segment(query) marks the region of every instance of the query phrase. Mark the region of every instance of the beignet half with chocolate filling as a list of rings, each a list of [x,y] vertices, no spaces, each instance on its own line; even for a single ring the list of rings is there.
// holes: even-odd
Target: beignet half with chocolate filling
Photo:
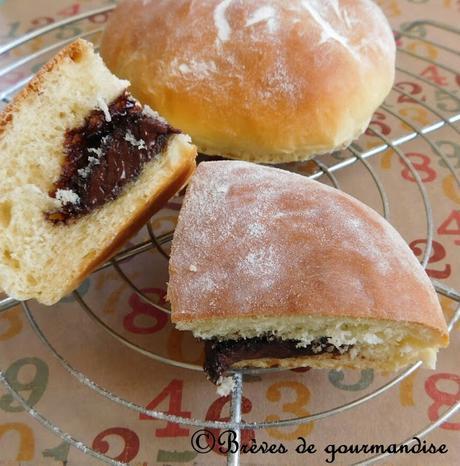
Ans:
[[[0,118],[0,287],[12,297],[22,300],[34,298],[45,304],[53,304],[77,287],[88,274],[109,257],[133,234],[171,197],[184,186],[194,170],[196,151],[188,136],[173,128],[149,107],[142,107],[127,91],[130,82],[118,79],[110,72],[88,42],[78,39],[50,61],[5,110]]]
[[[409,247],[393,227],[372,209],[347,194],[293,173],[243,162],[209,162],[200,164],[189,185],[173,240],[168,293],[172,308],[172,319],[179,330],[191,330],[195,336],[206,340],[206,372],[215,383],[228,368],[255,367],[374,368],[384,371],[398,369],[414,361],[423,360],[428,367],[434,367],[438,348],[448,345],[447,327],[436,293],[428,277]]]

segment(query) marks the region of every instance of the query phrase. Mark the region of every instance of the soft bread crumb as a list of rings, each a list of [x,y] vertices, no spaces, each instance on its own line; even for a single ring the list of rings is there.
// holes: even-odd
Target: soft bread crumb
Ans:
[[[58,191],[55,199],[49,195],[62,172],[62,164],[65,157],[64,142],[66,130],[81,127],[90,112],[99,107],[108,112],[107,103],[111,103],[126,90],[130,82],[119,80],[110,72],[88,42],[78,40],[55,57],[0,115],[0,151],[2,155],[0,171],[0,256],[8,260],[0,260],[0,286],[9,296],[22,300],[34,298],[44,304],[53,304],[77,287],[92,270],[116,251],[162,203],[162,197],[179,191],[193,171],[196,151],[188,136],[178,134],[170,137],[166,151],[145,165],[139,177],[115,200],[67,225],[54,224],[46,219],[44,213],[52,211],[62,203],[78,203],[78,195],[70,190]],[[93,148],[89,163],[99,165],[100,148]],[[102,140],[102,146],[108,142],[108,137]],[[75,55],[79,57],[78,62],[71,59]]]
[[[191,330],[197,336],[204,339],[214,338],[225,339],[252,338],[262,335],[273,335],[283,340],[298,340],[298,347],[305,346],[321,337],[328,336],[328,342],[339,348],[339,353],[330,358],[328,354],[321,354],[321,344],[313,349],[316,353],[313,357],[299,358],[296,363],[285,361],[286,367],[293,367],[297,364],[318,368],[336,368],[336,364],[361,369],[371,367],[382,370],[398,370],[410,363],[422,360],[427,368],[434,368],[437,348],[440,344],[434,331],[421,325],[370,319],[362,319],[334,318],[322,316],[298,316],[266,317],[260,316],[255,318],[216,320],[195,320],[191,322],[180,322],[175,325],[181,330]],[[265,365],[252,360],[247,363],[250,367],[270,367],[272,360]],[[340,346],[351,345],[347,351],[340,350]],[[234,368],[246,366],[237,364]]]
[[[428,348],[420,352],[421,354],[421,360],[423,361],[424,365],[426,368],[434,370],[436,367],[437,356],[437,352],[436,350],[431,348]]]

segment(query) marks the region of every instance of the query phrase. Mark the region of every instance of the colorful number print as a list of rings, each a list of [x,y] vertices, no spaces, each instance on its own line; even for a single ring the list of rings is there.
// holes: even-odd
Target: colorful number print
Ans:
[[[428,263],[431,264],[437,263],[443,261],[446,257],[447,253],[443,245],[437,241],[432,241],[432,250],[430,258]],[[426,268],[426,272],[430,277],[438,279],[445,279],[449,278],[452,272],[451,264],[445,264],[442,269]],[[426,247],[428,241],[424,239],[420,239],[411,242],[410,247],[415,255],[420,258],[423,257],[424,249],[421,248],[420,245],[424,245]]]
[[[140,444],[139,438],[135,432],[127,428],[121,427],[114,427],[107,429],[97,435],[93,442],[92,447],[94,450],[106,455],[110,449],[110,445],[106,437],[117,436],[123,440],[124,444],[122,452],[117,456],[112,459],[122,462],[128,462],[133,460],[139,452]]]
[[[17,308],[0,314],[0,342],[8,340],[14,337],[20,333],[23,327],[23,323],[20,310],[21,309]],[[7,322],[7,327],[3,329],[3,322]]]
[[[19,443],[18,452],[15,459],[17,461],[30,461],[33,459],[35,450],[35,442],[32,430],[30,427],[22,423],[11,422],[11,423],[0,424],[0,451],[4,451],[1,447],[3,435],[9,432],[13,431],[19,435]],[[5,460],[4,456],[2,459]]]
[[[425,390],[428,395],[434,402],[428,407],[428,416],[431,421],[437,421],[441,415],[440,408],[444,406],[451,407],[460,400],[460,376],[449,373],[440,373],[430,376],[425,383]],[[439,387],[439,382],[448,382],[456,385],[456,392],[452,393],[441,390]],[[460,431],[460,422],[446,422],[441,425],[441,429]]]
[[[46,389],[48,382],[49,371],[48,366],[44,361],[36,357],[27,357],[15,361],[5,372],[6,378],[11,386],[16,392],[28,394],[27,397],[23,397],[28,405],[32,407],[36,405],[42,397]],[[25,409],[17,403],[11,394],[5,394],[0,399],[0,409],[9,412],[21,412]],[[31,366],[35,368],[33,377],[27,382],[20,382],[19,375],[27,366]]]
[[[160,331],[168,324],[168,318],[167,314],[156,308],[152,305],[144,301],[137,293],[133,293],[129,300],[129,304],[131,307],[131,312],[124,317],[123,322],[125,329],[134,334],[152,334]],[[166,303],[165,299],[166,293],[164,290],[155,288],[148,288],[140,290],[147,295],[153,295],[157,297],[160,305],[164,306]],[[138,320],[142,317],[148,317],[152,322],[152,324],[148,326],[140,326]]]
[[[226,406],[230,403],[230,395],[225,397],[221,397],[215,400],[208,409],[205,419],[207,420],[220,421],[227,421],[231,418],[227,416],[222,416],[222,412]],[[252,446],[252,440],[256,438],[255,430],[250,429],[244,429],[241,434],[241,445]],[[247,414],[251,412],[252,408],[252,402],[247,398],[243,396],[241,408],[242,414]],[[216,440],[219,436],[221,431],[217,429],[208,429],[213,435]],[[219,451],[220,446],[217,441],[212,451],[218,454],[224,454]],[[207,442],[210,446],[211,439]]]
[[[374,371],[371,369],[366,369],[360,371],[360,378],[357,382],[348,384],[344,383],[345,375],[343,371],[335,370],[330,370],[328,377],[330,382],[337,388],[347,391],[358,391],[363,390],[370,386],[374,379]]]
[[[181,380],[173,379],[167,387],[146,406],[147,409],[154,410],[160,403],[169,398],[169,405],[167,413],[171,415],[180,416],[186,418],[191,418],[191,412],[187,411],[182,411],[181,407],[183,390],[183,381]],[[162,438],[169,437],[187,437],[189,434],[189,429],[182,427],[176,423],[168,422],[165,428],[160,428],[155,430],[155,435]],[[155,420],[155,418],[144,414],[139,414],[139,420]]]
[[[437,231],[439,235],[453,235],[457,236],[460,235],[460,210],[453,210],[446,220],[440,225]],[[457,245],[460,245],[460,240],[456,240],[453,242]]]
[[[308,416],[311,413],[305,408],[310,401],[310,393],[309,389],[299,382],[291,381],[283,381],[272,384],[267,390],[266,395],[267,400],[274,402],[280,402],[284,394],[287,398],[294,393],[294,400],[285,402],[282,406],[283,412],[298,417]],[[314,422],[306,424],[300,425],[292,432],[282,429],[272,428],[267,430],[269,435],[279,440],[294,440],[300,436],[304,437],[310,434],[313,428]],[[267,422],[280,420],[280,416],[273,414],[266,417]]]

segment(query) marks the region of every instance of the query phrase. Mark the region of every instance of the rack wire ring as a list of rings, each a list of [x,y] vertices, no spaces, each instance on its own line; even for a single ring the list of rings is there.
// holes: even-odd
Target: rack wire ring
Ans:
[[[27,318],[31,326],[42,342],[58,360],[64,368],[82,383],[108,399],[119,403],[128,408],[149,416],[168,421],[188,425],[196,425],[209,428],[221,428],[262,429],[274,427],[286,427],[293,426],[323,419],[341,413],[379,396],[406,378],[421,366],[421,362],[415,363],[404,370],[397,376],[368,394],[337,407],[306,416],[295,418],[264,422],[245,422],[238,426],[219,421],[200,421],[198,425],[189,419],[177,416],[172,416],[160,411],[147,410],[142,407],[124,400],[120,397],[109,392],[71,366],[56,350],[49,341],[41,330],[34,318],[27,303],[23,303],[23,308]],[[450,320],[448,328],[450,334],[454,325],[460,318],[460,304]],[[202,370],[200,366],[188,365],[192,367],[185,367],[185,364],[181,367],[194,370]],[[235,371],[236,374],[245,374],[244,370]],[[263,369],[264,372],[269,372],[271,369]]]

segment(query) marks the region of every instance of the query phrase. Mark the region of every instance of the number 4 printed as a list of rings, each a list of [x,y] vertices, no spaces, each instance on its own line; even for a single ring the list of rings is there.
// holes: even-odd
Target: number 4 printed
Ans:
[[[185,411],[181,411],[182,396],[183,390],[183,381],[181,380],[174,379],[165,389],[146,406],[146,409],[153,410],[162,402],[169,397],[169,405],[167,414],[187,418],[191,418],[191,412]],[[158,437],[185,437],[189,435],[189,429],[181,427],[176,423],[168,422],[165,428],[160,428],[155,430],[155,435]],[[157,420],[154,418],[144,414],[140,414],[139,419],[142,420]]]
[[[460,210],[453,210],[447,219],[442,223],[438,229],[438,235],[460,235]],[[454,241],[455,245],[460,245],[460,239]]]

